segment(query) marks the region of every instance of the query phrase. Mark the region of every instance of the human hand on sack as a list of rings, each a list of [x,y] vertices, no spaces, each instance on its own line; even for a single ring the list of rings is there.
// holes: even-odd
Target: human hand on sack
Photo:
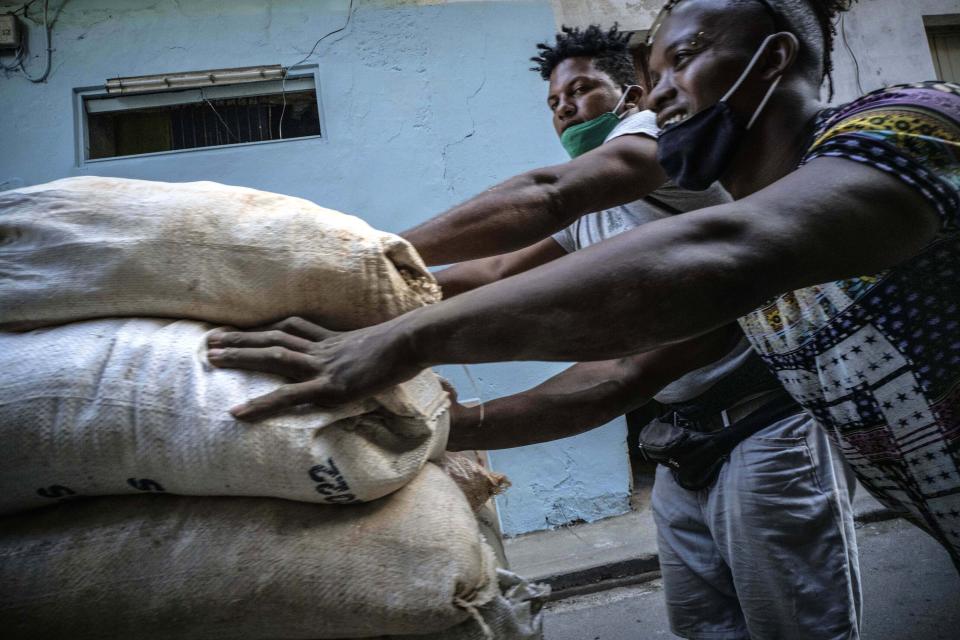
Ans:
[[[459,403],[457,391],[449,381],[441,378],[439,383],[448,394],[450,402],[449,412],[450,416],[450,422],[447,451],[459,451],[474,448],[469,443],[469,437],[480,425],[480,414],[478,406],[469,407]]]
[[[413,377],[423,368],[416,363],[404,332],[393,330],[390,322],[349,332],[331,331],[301,318],[293,317],[262,329],[249,331],[213,332],[208,337],[208,360],[217,367],[249,370],[279,375],[296,381],[231,409],[230,413],[240,420],[254,420],[269,416],[296,405],[307,404],[334,406],[366,398],[392,385]]]

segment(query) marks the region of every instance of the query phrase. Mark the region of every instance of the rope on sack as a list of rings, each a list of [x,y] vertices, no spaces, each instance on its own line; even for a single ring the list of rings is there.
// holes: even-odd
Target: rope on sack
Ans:
[[[476,621],[484,635],[485,640],[496,640],[493,631],[486,622],[476,606],[460,597],[455,597],[453,601],[455,605],[463,609]]]

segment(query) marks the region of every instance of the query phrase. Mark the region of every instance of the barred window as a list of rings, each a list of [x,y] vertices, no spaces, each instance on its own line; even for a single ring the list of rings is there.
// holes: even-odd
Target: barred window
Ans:
[[[299,138],[322,135],[320,115],[314,77],[309,75],[286,79],[154,92],[130,95],[89,95],[82,98],[85,132],[82,156],[84,160],[92,160]]]

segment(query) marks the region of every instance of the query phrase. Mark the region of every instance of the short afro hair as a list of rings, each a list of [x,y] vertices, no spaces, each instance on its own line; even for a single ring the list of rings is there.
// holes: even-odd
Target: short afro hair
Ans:
[[[616,23],[610,29],[604,30],[598,25],[590,25],[584,29],[562,26],[553,47],[546,43],[536,44],[540,54],[530,59],[537,65],[530,70],[538,72],[544,80],[549,80],[554,69],[563,61],[572,57],[587,57],[592,59],[595,67],[606,74],[618,85],[629,85],[636,84],[636,74],[628,44],[631,34],[620,32]]]

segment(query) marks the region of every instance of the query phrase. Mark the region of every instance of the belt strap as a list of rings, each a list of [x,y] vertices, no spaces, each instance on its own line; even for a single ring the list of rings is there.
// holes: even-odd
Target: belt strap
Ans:
[[[651,195],[648,195],[643,198],[646,202],[663,211],[671,215],[677,215],[684,212]]]
[[[778,421],[802,412],[802,408],[785,392],[781,392],[745,417],[726,428],[709,433],[697,432],[687,428],[678,428],[661,421],[651,422],[640,434],[640,446],[649,458],[670,468],[679,485],[690,490],[700,490],[708,487],[713,483],[729,455],[742,441]]]
[[[792,406],[798,412],[802,409],[782,388],[773,392],[764,393],[757,397],[743,401],[717,413],[710,414],[696,419],[686,417],[681,411],[675,411],[665,417],[667,421],[672,423],[676,426],[703,433],[709,433],[730,427],[761,409],[770,406]]]
[[[790,396],[785,393],[769,403],[728,427],[716,433],[717,443],[729,452],[742,441],[769,426],[773,423],[803,411],[802,407]]]

